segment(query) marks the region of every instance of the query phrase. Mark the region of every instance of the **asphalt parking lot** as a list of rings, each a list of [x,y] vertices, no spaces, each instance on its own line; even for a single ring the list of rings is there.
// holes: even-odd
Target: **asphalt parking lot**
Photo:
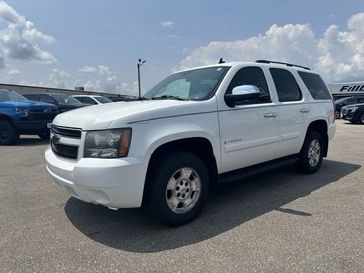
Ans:
[[[84,203],[70,197],[55,184],[45,171],[43,155],[47,142],[34,137],[23,138],[18,146],[0,147],[0,272],[295,272],[364,272],[364,126],[347,124],[339,119],[335,138],[331,144],[328,158],[324,162],[320,171],[316,174],[308,176],[298,174],[290,167],[222,187],[211,197],[201,216],[190,224],[177,228],[168,228],[156,223],[144,211],[136,209],[113,211],[103,207]]]

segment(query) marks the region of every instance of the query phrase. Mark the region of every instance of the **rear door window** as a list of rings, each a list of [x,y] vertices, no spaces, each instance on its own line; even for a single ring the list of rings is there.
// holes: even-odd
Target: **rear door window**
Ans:
[[[322,100],[331,99],[331,97],[330,93],[328,89],[319,75],[317,74],[310,73],[299,71],[298,73],[301,78],[305,84],[311,95],[315,100]]]
[[[302,99],[302,94],[300,89],[296,81],[291,72],[288,71],[288,70],[276,68],[270,68],[270,70],[276,89],[278,97],[280,102],[299,101]]]

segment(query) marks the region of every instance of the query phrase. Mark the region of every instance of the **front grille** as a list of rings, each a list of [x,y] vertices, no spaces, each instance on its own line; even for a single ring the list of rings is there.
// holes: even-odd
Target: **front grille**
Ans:
[[[29,112],[29,116],[28,119],[34,121],[52,121],[55,117],[58,114],[54,112],[47,113],[43,112],[35,112],[31,111],[33,112]]]
[[[68,128],[60,127],[53,125],[52,128],[52,132],[55,134],[62,136],[74,138],[80,139],[81,137],[81,129],[75,128]]]
[[[51,141],[51,145],[53,152],[61,156],[74,159],[77,159],[78,151],[78,146],[72,146],[60,144],[56,144]]]
[[[59,141],[61,137],[70,138],[80,139],[81,137],[81,133],[82,133],[81,129],[75,128],[71,128],[61,127],[53,125],[51,130],[53,135],[51,141],[51,145],[53,152],[61,156],[74,159],[77,159],[78,151],[78,146],[68,145],[63,144],[59,143]]]

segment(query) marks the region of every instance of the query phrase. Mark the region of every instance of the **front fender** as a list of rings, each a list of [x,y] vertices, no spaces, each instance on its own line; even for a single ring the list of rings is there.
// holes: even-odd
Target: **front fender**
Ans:
[[[176,132],[172,134],[166,135],[156,139],[152,142],[147,151],[147,155],[149,156],[153,154],[153,153],[156,149],[164,144],[174,141],[183,139],[192,138],[202,138],[206,139],[210,142],[214,152],[215,158],[217,154],[216,148],[214,144],[214,140],[212,136],[206,132],[202,131],[187,131],[189,132],[183,131],[185,132]]]
[[[183,117],[171,119],[169,120],[165,119],[154,121],[150,121],[146,123],[135,124],[133,127],[132,146],[129,153],[136,156],[143,156],[149,159],[155,150],[162,145],[173,141],[190,138],[202,138],[206,139],[210,142],[216,161],[218,168],[220,164],[220,146],[217,113],[210,113],[197,118],[193,116],[189,117]]]

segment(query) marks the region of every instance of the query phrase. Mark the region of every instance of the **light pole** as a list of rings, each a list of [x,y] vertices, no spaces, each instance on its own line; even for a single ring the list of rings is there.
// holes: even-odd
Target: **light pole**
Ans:
[[[141,87],[140,72],[140,68],[146,61],[147,60],[138,59],[137,67],[138,77],[138,95],[140,99],[141,97]]]

